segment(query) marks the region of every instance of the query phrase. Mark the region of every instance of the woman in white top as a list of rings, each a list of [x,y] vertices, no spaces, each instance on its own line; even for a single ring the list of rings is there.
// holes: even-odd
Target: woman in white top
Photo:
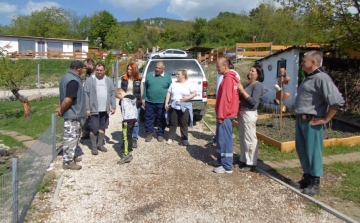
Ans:
[[[194,86],[188,81],[188,77],[187,70],[183,69],[179,69],[177,73],[177,81],[173,82],[170,86],[167,93],[165,103],[165,109],[167,110],[169,119],[169,138],[166,144],[171,144],[175,138],[176,134],[176,129],[179,123],[180,126],[181,136],[184,145],[189,145],[188,136],[188,125],[189,119],[192,114],[192,103],[189,101],[196,96],[196,91]]]

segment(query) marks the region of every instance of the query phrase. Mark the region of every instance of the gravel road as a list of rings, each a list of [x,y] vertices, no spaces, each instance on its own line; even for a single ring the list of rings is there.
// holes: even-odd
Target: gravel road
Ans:
[[[20,94],[26,97],[30,96],[34,94],[40,94],[44,96],[53,95],[59,95],[59,89],[58,87],[56,88],[44,88],[37,90],[39,89],[35,89],[21,90],[19,92]],[[12,92],[7,90],[6,91],[2,90],[4,91],[0,91],[0,100],[8,99],[9,97],[13,96]]]
[[[106,145],[108,152],[93,156],[87,146],[89,142],[85,141],[81,146],[84,153],[82,163],[83,169],[79,171],[61,170],[61,157],[56,157],[53,170],[59,178],[62,173],[64,177],[54,209],[47,209],[47,214],[40,213],[36,214],[36,206],[41,203],[46,203],[49,208],[54,196],[36,196],[27,222],[107,222],[275,222],[329,222],[334,223],[343,221],[311,204],[289,190],[259,173],[241,173],[237,167],[232,174],[214,174],[209,164],[215,154],[215,148],[207,143],[212,134],[199,122],[190,133],[190,146],[181,146],[179,136],[171,147],[164,142],[159,142],[154,138],[149,144],[144,141],[145,133],[141,124],[140,138],[137,147],[133,153],[134,159],[130,164],[118,165],[121,136],[120,114],[118,109],[115,115],[111,116],[109,128],[106,133],[108,139]]]

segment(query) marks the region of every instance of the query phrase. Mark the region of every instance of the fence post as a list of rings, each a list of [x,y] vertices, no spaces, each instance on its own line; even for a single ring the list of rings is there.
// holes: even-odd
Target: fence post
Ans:
[[[38,63],[38,94],[40,94],[40,66]]]
[[[52,159],[54,160],[56,156],[56,115],[54,114],[52,114],[52,126],[51,130],[52,138],[52,153],[53,151],[52,155],[53,155]]]
[[[115,69],[114,73],[115,77],[115,81],[114,85],[116,89],[118,86],[118,80],[119,66],[118,68],[119,64],[119,62],[120,61],[116,60],[115,64],[115,68],[114,71]]]
[[[18,221],[18,159],[16,158],[12,158],[12,221],[13,223],[17,223]]]

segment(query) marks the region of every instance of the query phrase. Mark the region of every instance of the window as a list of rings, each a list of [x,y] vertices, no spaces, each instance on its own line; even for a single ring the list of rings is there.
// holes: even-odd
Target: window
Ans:
[[[181,69],[187,69],[188,75],[191,76],[195,76],[202,75],[201,67],[196,62],[195,60],[180,60],[176,59],[178,60],[165,60],[163,61],[165,66],[165,72],[173,76],[175,76],[178,70]],[[151,62],[148,67],[146,76],[149,73],[155,71],[155,68],[158,61],[151,61]]]
[[[48,42],[47,45],[47,52],[56,53],[62,53],[63,51],[63,43],[61,42]]]
[[[282,59],[278,61],[277,62],[277,77],[281,77],[280,70],[282,68],[286,69],[286,60]]]
[[[73,43],[73,52],[82,52],[82,43]]]
[[[180,54],[184,55],[185,53],[186,52],[175,50],[174,49],[174,54]]]
[[[19,40],[19,53],[22,54],[27,54],[29,52],[33,53],[34,51],[35,53],[35,40]]]

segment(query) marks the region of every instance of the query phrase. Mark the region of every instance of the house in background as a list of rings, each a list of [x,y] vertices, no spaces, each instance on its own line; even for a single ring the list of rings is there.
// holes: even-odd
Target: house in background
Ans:
[[[266,92],[263,96],[262,100],[265,106],[273,111],[276,107],[274,100],[276,97],[276,92],[274,86],[279,83],[280,73],[280,68],[286,68],[286,76],[290,77],[290,81],[286,86],[284,83],[284,92],[290,92],[290,98],[283,101],[284,104],[287,108],[292,113],[295,100],[297,89],[301,82],[304,78],[304,73],[301,68],[301,62],[303,57],[305,53],[312,50],[316,50],[321,52],[325,55],[322,50],[322,46],[318,45],[313,46],[309,45],[295,45],[286,49],[278,51],[270,55],[260,59],[255,62],[261,64],[264,72],[264,80],[263,85]],[[330,55],[327,52],[326,55]]]
[[[89,50],[89,40],[76,40],[70,39],[52,38],[38,37],[28,36],[6,35],[0,35],[0,48],[1,48],[7,51],[9,57],[14,58],[48,58],[77,59],[85,59]]]

